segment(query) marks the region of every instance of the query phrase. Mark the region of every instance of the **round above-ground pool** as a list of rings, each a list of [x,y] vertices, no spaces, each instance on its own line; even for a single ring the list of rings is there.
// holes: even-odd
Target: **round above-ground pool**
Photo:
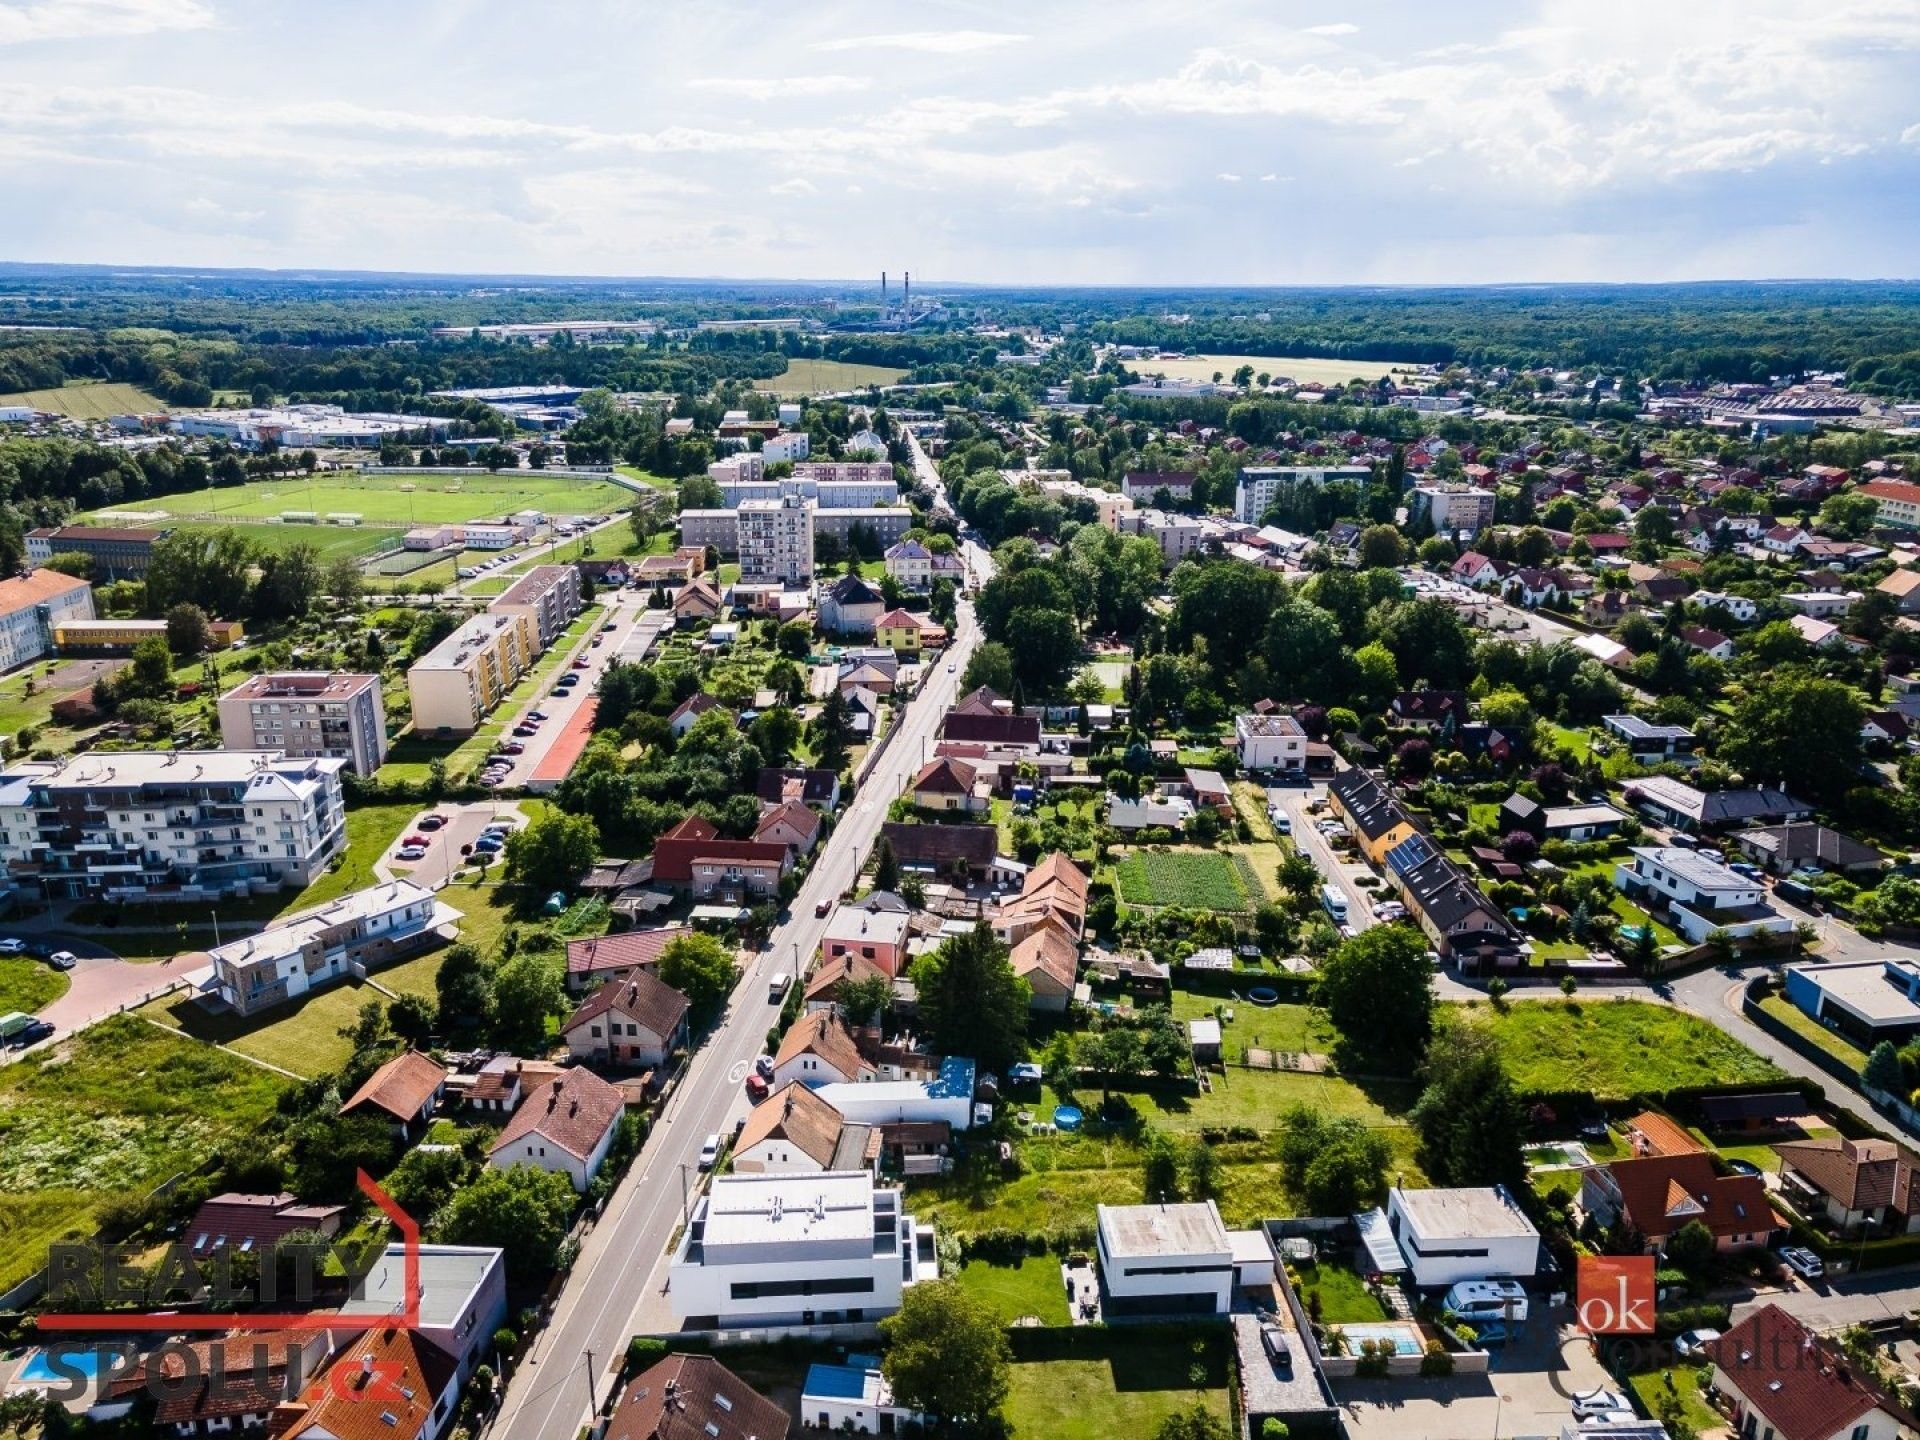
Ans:
[[[1265,986],[1255,986],[1248,991],[1248,1002],[1261,1006],[1273,1006],[1279,1002],[1279,994],[1276,988]]]
[[[1070,1132],[1078,1130],[1083,1122],[1083,1112],[1076,1106],[1057,1106],[1053,1116],[1053,1123],[1057,1129]]]

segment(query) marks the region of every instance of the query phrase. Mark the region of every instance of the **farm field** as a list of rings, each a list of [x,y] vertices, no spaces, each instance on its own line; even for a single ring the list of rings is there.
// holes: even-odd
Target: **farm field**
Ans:
[[[1490,1027],[1497,1038],[1515,1087],[1522,1092],[1587,1092],[1603,1102],[1686,1087],[1775,1081],[1783,1077],[1777,1067],[1710,1023],[1678,1010],[1644,1001],[1514,1002],[1502,1014],[1474,1007],[1476,1022]]]
[[[796,396],[803,396],[898,383],[907,372],[894,368],[823,359],[791,358],[786,371],[779,376],[757,379],[753,387],[760,392]]]
[[[142,1193],[181,1169],[191,1168],[224,1148],[249,1143],[273,1113],[285,1080],[237,1056],[167,1033],[129,1015],[109,1020],[51,1051],[0,1070],[0,1287],[9,1287],[44,1263],[49,1243],[91,1235],[99,1211],[110,1199]]]
[[[167,409],[165,402],[134,385],[115,382],[85,382],[56,387],[0,395],[0,406],[22,405],[83,420],[101,420],[115,414],[158,412]]]
[[[1137,851],[1119,862],[1115,872],[1120,898],[1128,904],[1147,906],[1179,906],[1240,913],[1250,907],[1250,896],[1240,870],[1230,856],[1208,851]]]
[[[1263,372],[1275,377],[1284,376],[1301,383],[1343,384],[1357,378],[1370,382],[1384,375],[1412,370],[1406,362],[1344,360],[1325,357],[1303,357],[1206,354],[1186,356],[1176,360],[1163,359],[1127,361],[1127,368],[1144,377],[1157,375],[1176,380],[1210,381],[1216,371],[1228,378],[1242,365],[1252,365],[1256,375]]]
[[[527,509],[565,515],[610,513],[626,506],[630,492],[609,482],[564,478],[525,471],[494,475],[450,475],[426,470],[415,474],[371,475],[332,473],[274,481],[251,481],[243,486],[209,489],[142,500],[132,508],[178,518],[235,522],[276,520],[284,511],[360,514],[363,521],[405,525],[416,523],[460,523]]]

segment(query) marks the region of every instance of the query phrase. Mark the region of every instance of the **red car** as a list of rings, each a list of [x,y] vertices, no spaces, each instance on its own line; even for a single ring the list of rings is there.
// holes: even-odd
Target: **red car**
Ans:
[[[424,848],[431,843],[427,834],[415,833],[406,836],[403,842],[404,846],[418,846]]]
[[[576,670],[584,670],[589,668],[589,661],[584,656],[576,659],[572,662],[572,668]]]

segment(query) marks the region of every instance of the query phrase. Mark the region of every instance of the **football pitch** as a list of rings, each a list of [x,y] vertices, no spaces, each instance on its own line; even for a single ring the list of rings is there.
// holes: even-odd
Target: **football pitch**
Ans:
[[[299,516],[297,523],[326,523],[332,516],[353,515],[368,523],[407,524],[461,523],[499,517],[522,510],[537,510],[550,515],[599,515],[622,509],[631,501],[630,492],[612,483],[524,471],[495,475],[424,473],[365,475],[332,473],[270,481],[254,480],[240,486],[208,489],[145,499],[119,507],[182,520],[255,524],[281,520],[291,512]]]

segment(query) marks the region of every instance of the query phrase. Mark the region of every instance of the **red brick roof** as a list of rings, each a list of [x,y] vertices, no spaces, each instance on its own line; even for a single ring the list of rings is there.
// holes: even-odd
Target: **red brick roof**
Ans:
[[[1778,1440],[1823,1440],[1849,1431],[1858,1419],[1880,1409],[1911,1427],[1913,1420],[1873,1382],[1794,1317],[1771,1303],[1749,1316],[1707,1347],[1717,1369],[1746,1400],[1748,1409],[1761,1415]]]
[[[671,883],[687,883],[692,881],[694,862],[701,860],[717,860],[735,863],[781,864],[787,857],[787,848],[779,843],[719,839],[713,826],[699,816],[689,816],[657,840],[653,854],[653,880]]]
[[[915,776],[910,790],[916,793],[948,794],[970,796],[976,779],[975,769],[963,761],[944,756],[928,762]]]
[[[941,734],[944,739],[964,742],[975,741],[989,744],[1039,746],[1041,738],[1041,723],[1038,717],[987,713],[953,711],[944,718]]]
[[[185,1231],[187,1242],[195,1251],[218,1247],[258,1250],[298,1231],[332,1232],[344,1214],[344,1206],[304,1205],[291,1194],[253,1194],[226,1192],[202,1203]]]
[[[422,1052],[408,1050],[382,1065],[341,1108],[341,1114],[350,1113],[367,1104],[403,1123],[413,1121],[436,1090],[446,1079],[449,1072]]]
[[[402,1328],[371,1331],[341,1349],[327,1375],[346,1367],[338,1387],[325,1383],[311,1389],[319,1398],[290,1417],[290,1423],[278,1416],[276,1434],[283,1440],[325,1435],[337,1440],[412,1440],[426,1430],[433,1406],[455,1374],[455,1361],[434,1345]],[[375,1382],[382,1388],[369,1394],[360,1393]]]
[[[1717,1237],[1746,1234],[1764,1234],[1780,1226],[1759,1176],[1717,1175],[1710,1156],[1701,1152],[1615,1161],[1605,1167],[1620,1192],[1627,1219],[1649,1239],[1660,1239],[1699,1219]]]
[[[690,933],[690,927],[676,924],[569,941],[566,953],[566,968],[569,976],[590,975],[598,972],[656,965],[665,947],[675,939]]]
[[[785,1410],[749,1387],[720,1362],[708,1356],[671,1354],[637,1377],[620,1396],[608,1421],[604,1440],[785,1440],[791,1423]]]
[[[813,1053],[848,1079],[859,1079],[863,1072],[871,1074],[874,1068],[862,1056],[847,1023],[835,1010],[822,1010],[802,1015],[786,1033],[775,1057],[775,1067],[783,1066],[805,1054]]]
[[[501,1132],[490,1153],[495,1154],[529,1134],[536,1133],[569,1154],[582,1159],[589,1157],[624,1111],[624,1101],[619,1089],[586,1069],[575,1066],[528,1095]]]

